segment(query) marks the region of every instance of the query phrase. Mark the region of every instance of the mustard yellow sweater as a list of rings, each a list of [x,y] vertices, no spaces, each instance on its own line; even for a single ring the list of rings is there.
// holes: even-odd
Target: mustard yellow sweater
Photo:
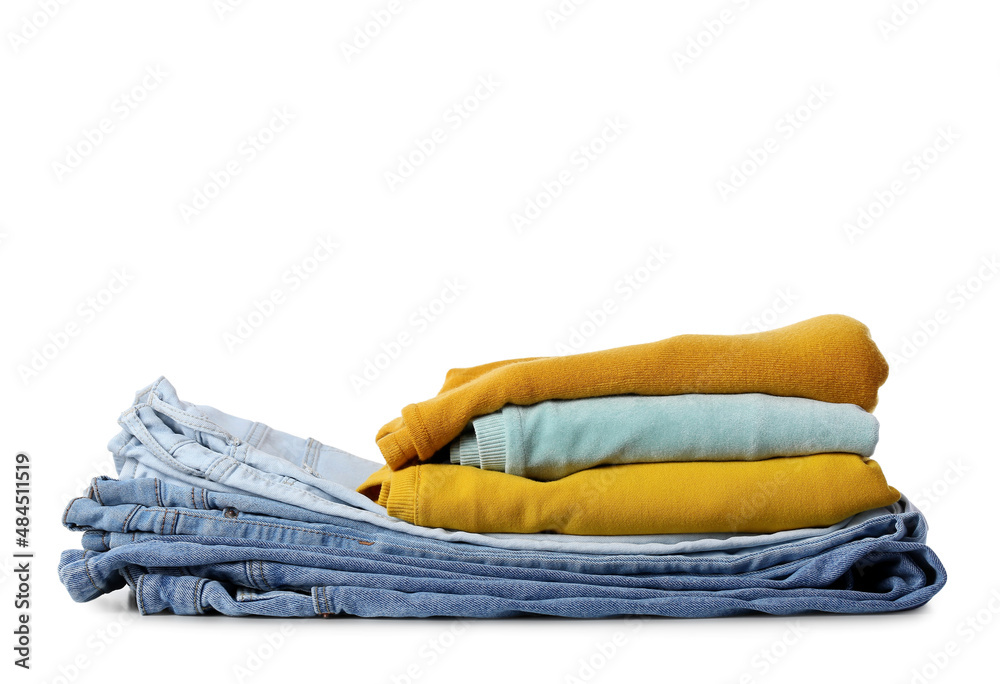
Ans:
[[[854,454],[834,453],[748,462],[677,462],[604,466],[581,471],[555,481],[540,482],[513,475],[466,466],[435,463],[415,465],[394,471],[384,466],[357,489],[386,507],[388,514],[421,526],[494,533],[531,533],[549,531],[581,535],[625,535],[665,533],[770,532],[789,529],[830,525],[862,511],[888,505],[899,499],[899,492],[888,485],[877,462]]]
[[[767,332],[738,335],[682,335],[656,342],[568,356],[516,359],[450,371],[438,396],[403,408],[402,415],[379,429],[376,441],[389,467],[395,470],[415,460],[426,461],[459,434],[471,419],[499,410],[506,404],[528,405],[551,399],[573,399],[620,394],[665,395],[692,393],[761,393],[859,405],[870,412],[877,404],[877,391],[887,378],[888,366],[863,324],[844,315],[825,315]]]

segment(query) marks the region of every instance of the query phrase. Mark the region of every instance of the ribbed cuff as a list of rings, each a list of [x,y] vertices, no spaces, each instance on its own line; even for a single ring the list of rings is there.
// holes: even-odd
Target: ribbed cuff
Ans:
[[[471,430],[460,435],[458,451],[460,464],[479,468],[480,466],[478,443],[474,432]]]
[[[506,431],[502,412],[497,412],[477,418],[473,422],[478,446],[480,466],[482,469],[501,472],[505,472],[506,458]]]
[[[390,433],[377,440],[377,444],[387,464],[393,470],[399,469],[411,458],[404,452],[400,442],[400,434],[408,439],[408,431],[405,426],[396,432]]]
[[[417,501],[417,488],[420,466],[414,465],[393,472],[389,483],[390,489],[386,502],[387,513],[392,516],[414,524],[420,524],[416,519]]]

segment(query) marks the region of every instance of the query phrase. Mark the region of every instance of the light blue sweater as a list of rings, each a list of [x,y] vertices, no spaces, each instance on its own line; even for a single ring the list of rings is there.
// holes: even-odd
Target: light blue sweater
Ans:
[[[451,445],[451,462],[542,480],[553,480],[598,465],[699,460],[758,460],[776,457],[841,452],[871,456],[878,440],[878,419],[856,405],[752,393],[746,394],[691,394],[668,396],[621,395],[573,400],[551,400],[528,406],[506,405],[500,411],[476,418]]]

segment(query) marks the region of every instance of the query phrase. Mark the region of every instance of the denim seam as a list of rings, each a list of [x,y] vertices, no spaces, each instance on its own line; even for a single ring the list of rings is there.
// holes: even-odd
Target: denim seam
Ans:
[[[245,585],[252,588],[255,587],[252,570],[251,560],[244,560],[242,563],[242,570],[244,574],[245,580]]]
[[[255,559],[250,559],[247,563],[247,569],[252,578],[252,586],[256,589],[263,589],[263,585],[259,580],[260,565]]]
[[[234,459],[232,464],[230,470],[241,465],[246,465],[250,470],[246,475],[255,477],[265,484],[279,484],[289,488],[295,492],[306,496],[316,501],[324,503],[330,503],[330,500],[293,486],[287,482],[281,481],[276,482],[260,476],[258,468]],[[219,455],[219,458],[208,467],[203,473],[199,473],[192,471],[187,473],[196,477],[200,477],[217,482],[223,482],[225,478],[231,473],[227,471],[221,474],[215,475],[214,470],[226,459],[226,455]],[[191,470],[178,462],[179,469],[182,473]],[[257,423],[265,428],[265,434],[271,428],[261,423]],[[157,441],[156,445],[162,450],[162,445],[161,447]]]
[[[238,448],[234,448],[233,453],[228,457],[232,459],[232,463],[222,472],[218,474],[219,481],[222,482],[227,478],[237,469],[242,465],[246,465],[245,460],[247,451],[243,451],[243,459],[237,457],[237,453],[242,450]]]
[[[99,489],[97,483],[97,478],[93,478],[91,485],[91,489],[93,493],[95,498],[101,505],[105,505],[100,494]]]
[[[261,580],[262,585],[268,590],[273,588],[269,581],[267,579],[266,572],[266,568],[263,561],[258,560],[259,568],[259,572]]]
[[[64,527],[69,527],[70,523],[67,522],[67,518],[70,510],[77,501],[85,497],[78,497],[73,499],[72,499],[65,509],[62,518],[62,523]]]
[[[155,381],[152,385],[148,386],[139,396],[142,396],[143,394],[152,393],[156,392],[159,388],[160,384],[166,379],[163,376]]]
[[[146,613],[143,597],[143,585],[146,575],[142,573],[135,582],[135,592],[137,601],[137,605],[141,614],[145,615]]]
[[[363,541],[358,538],[331,532],[326,532],[268,522],[242,519],[230,520],[233,525],[254,525],[262,527],[278,528],[303,533],[340,538],[352,541]],[[183,512],[178,509],[168,509],[176,512],[175,514],[179,516],[204,519],[212,521],[217,521],[217,517]]]
[[[307,438],[302,461],[302,468],[311,474],[313,474],[312,469],[313,444],[314,440],[311,438]]]
[[[176,443],[167,451],[171,456],[175,456],[176,452],[182,447],[190,445],[195,445],[202,446],[201,443],[194,439],[186,438],[188,439],[181,439]]]
[[[194,510],[198,510],[198,506],[197,505],[195,492],[196,488],[195,487],[191,487],[191,499],[192,509]]]
[[[157,505],[162,507],[164,506],[163,501],[161,496],[160,485],[160,481],[158,478],[154,478],[154,490],[155,498]]]
[[[122,458],[121,453],[125,448],[127,446],[131,443],[133,439],[135,439],[134,435],[132,435],[131,438],[121,445],[114,455],[115,457]],[[124,412],[118,422],[121,423],[121,418],[124,417]]]
[[[239,460],[235,458],[235,449],[233,454],[220,454],[216,460],[211,464],[205,474],[204,478],[217,482],[223,482],[227,476],[231,474],[232,470],[239,467],[241,464]],[[223,464],[227,464],[220,474],[213,472]]]
[[[317,474],[317,469],[320,462],[320,457],[322,452],[323,444],[314,438],[310,438],[312,442],[312,450],[309,467],[313,474]]]
[[[148,438],[149,442],[147,442],[139,435],[132,434],[142,444],[149,448],[153,455],[170,467],[175,468],[181,472],[194,477],[204,477],[203,471],[196,470],[185,465],[179,461],[172,455],[154,438],[138,415],[138,408],[132,410],[132,417],[136,424],[135,428],[143,433]],[[157,451],[162,452],[162,456],[157,456]]]
[[[322,614],[318,601],[319,587],[313,587],[311,592],[312,596],[313,608],[316,614],[318,615]]]
[[[87,551],[84,552],[83,564],[86,576],[90,582],[98,592],[104,593],[102,589],[96,584],[90,571],[88,558],[87,557]]]
[[[170,409],[166,410],[156,411],[152,399],[153,393],[151,393],[150,399],[147,403],[155,412],[161,413],[185,425],[185,426],[198,431],[221,433],[221,436],[229,435],[228,431],[215,423],[204,415],[199,416],[182,408],[169,403],[159,397],[156,398]],[[191,419],[191,423],[186,423],[183,419],[179,419],[171,412],[174,412]]]
[[[201,578],[194,589],[193,596],[193,603],[196,614],[205,614],[201,606],[201,595],[204,587],[208,581],[207,579]]]
[[[274,480],[264,477],[258,469],[248,464],[236,462],[235,466],[244,465],[250,472],[244,473],[249,477],[254,478],[267,485],[282,485],[290,489],[296,493],[306,496],[318,502],[327,504],[332,503],[336,503],[342,505],[348,505],[338,501],[332,501],[319,496],[313,493],[297,487],[288,483],[285,479],[288,476]],[[288,504],[292,506],[298,504]]]
[[[212,481],[211,479],[212,473],[217,466],[227,457],[220,454],[216,458],[208,467],[205,472],[203,476],[206,480]]]
[[[310,461],[310,467],[314,472],[318,468],[322,451],[324,445],[318,440],[311,438],[313,446],[312,453],[312,457]]]
[[[137,504],[132,509],[128,514],[124,517],[121,530],[123,534],[127,531],[127,527],[134,514],[143,507]]]
[[[259,433],[263,425],[258,421],[252,424],[246,438],[247,443],[250,444],[256,448],[258,448],[263,436],[263,432]]]

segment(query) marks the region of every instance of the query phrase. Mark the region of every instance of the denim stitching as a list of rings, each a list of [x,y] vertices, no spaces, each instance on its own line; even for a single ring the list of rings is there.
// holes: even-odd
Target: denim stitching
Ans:
[[[127,526],[133,516],[142,506],[136,505],[125,517],[122,524],[122,533],[127,532]]]
[[[159,410],[153,406],[152,392],[148,405],[155,411],[163,414],[190,428],[207,432],[219,432],[223,436],[229,436],[228,432],[205,416],[199,416],[167,402],[157,396],[155,402],[166,408]],[[186,423],[183,418],[178,418],[177,414],[191,419],[192,424]]]
[[[143,599],[143,585],[146,575],[140,575],[135,585],[135,590],[138,608],[139,608],[140,614],[147,615]]]
[[[105,505],[100,495],[97,484],[97,477],[92,482],[91,488],[97,501],[102,505]]]
[[[357,538],[338,533],[328,532],[293,526],[246,519],[232,519],[226,524],[239,525],[253,525],[261,527],[278,528],[305,534],[310,534],[361,542],[362,540]],[[178,516],[204,519],[219,522],[219,516],[201,515],[185,512],[179,509],[170,509],[176,511]]]
[[[139,417],[137,411],[130,416],[135,424],[131,426],[143,435],[136,435],[132,433],[137,439],[151,451],[153,455],[161,460],[167,465],[189,475],[196,476],[202,476],[201,472],[191,468],[181,463],[163,448],[163,446],[154,438],[140,418]],[[147,438],[148,442],[141,437],[143,436]],[[157,450],[163,454],[158,455]]]
[[[62,519],[62,523],[64,527],[69,527],[70,523],[67,522],[67,518],[70,510],[75,502],[84,497],[77,497],[72,500],[66,507],[63,514]]]
[[[269,581],[267,579],[266,572],[266,568],[263,561],[258,561],[259,565],[259,571],[261,579],[262,584],[267,591],[273,588]]]
[[[194,590],[193,603],[196,614],[205,614],[201,607],[201,595],[203,588],[208,581],[205,579],[200,579]]]
[[[98,586],[94,580],[89,568],[89,562],[87,556],[87,550],[84,553],[83,563],[84,569],[88,579],[97,591],[104,593],[102,589]]]

